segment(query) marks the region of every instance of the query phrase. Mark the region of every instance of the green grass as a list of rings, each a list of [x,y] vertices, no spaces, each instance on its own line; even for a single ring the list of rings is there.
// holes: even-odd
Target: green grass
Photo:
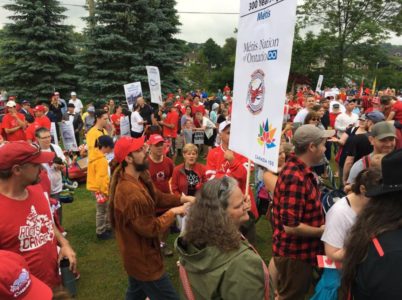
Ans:
[[[68,233],[67,237],[77,254],[78,260],[78,267],[81,277],[77,284],[78,292],[77,299],[99,300],[103,299],[111,300],[124,299],[125,292],[127,285],[127,278],[122,263],[116,240],[102,241],[98,240],[95,233],[95,201],[91,194],[85,190],[85,184],[76,189],[74,202],[63,206],[63,225]],[[257,250],[267,263],[271,255],[271,227],[265,217],[261,217],[257,224]],[[179,290],[180,286],[179,278],[175,262],[179,259],[176,252],[173,257],[165,258],[165,263],[166,269],[176,289]],[[172,247],[177,234],[170,234],[168,240],[168,245]]]

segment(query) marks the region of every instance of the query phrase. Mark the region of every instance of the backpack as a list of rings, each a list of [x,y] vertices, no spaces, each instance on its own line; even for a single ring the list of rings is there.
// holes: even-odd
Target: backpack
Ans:
[[[342,190],[337,189],[335,190],[331,190],[325,187],[321,194],[321,198],[322,208],[325,215],[329,210],[337,201],[346,196],[346,193]]]

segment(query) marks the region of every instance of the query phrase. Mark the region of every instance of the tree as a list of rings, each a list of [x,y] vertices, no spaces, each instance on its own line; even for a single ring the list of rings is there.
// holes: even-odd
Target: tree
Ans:
[[[8,17],[15,22],[5,25],[2,35],[2,41],[0,52],[0,59],[2,63],[0,70],[0,84],[7,89],[9,93],[23,97],[33,99],[37,97],[48,97],[55,89],[63,93],[75,89],[76,77],[73,72],[75,49],[71,39],[72,27],[61,24],[66,17],[62,14],[66,9],[61,6],[58,0],[15,0],[13,4],[5,5],[5,9],[12,11],[14,16]]]
[[[370,1],[362,0],[306,0],[299,8],[302,24],[320,24],[323,28],[322,33],[332,38],[334,42],[333,54],[329,58],[328,64],[336,68],[336,73],[335,80],[339,83],[343,82],[348,71],[348,66],[347,61],[352,55],[352,50],[354,46],[362,43],[376,44],[388,36],[391,31],[401,35],[402,29],[400,23],[402,20],[402,2],[399,0],[374,0]]]
[[[218,44],[211,38],[209,38],[204,44],[202,49],[202,53],[208,65],[208,70],[211,71],[213,67],[214,68],[219,67],[222,65],[222,50]]]
[[[175,82],[173,75],[181,58],[181,46],[178,40],[174,39],[174,34],[178,32],[177,28],[179,24],[174,0],[146,0],[128,1],[100,0],[96,2],[93,18],[88,18],[89,23],[94,25],[87,30],[87,43],[82,55],[82,63],[76,67],[82,76],[80,82],[90,95],[103,98],[110,97],[123,99],[123,85],[128,82],[141,81],[143,90],[147,90],[148,83],[145,66],[152,65],[159,67],[162,81],[162,87],[170,90],[174,88]]]

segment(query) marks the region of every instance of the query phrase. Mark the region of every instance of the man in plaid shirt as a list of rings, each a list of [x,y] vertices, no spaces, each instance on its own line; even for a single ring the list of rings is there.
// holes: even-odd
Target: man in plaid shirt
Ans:
[[[324,156],[326,139],[336,133],[332,130],[322,130],[313,125],[303,125],[296,130],[293,139],[293,143],[295,147],[295,155],[289,158],[279,175],[274,193],[273,208],[273,250],[274,262],[278,272],[278,289],[279,299],[303,299],[308,291],[312,281],[313,268],[316,264],[316,256],[323,253],[323,247],[320,238],[324,230],[324,223],[317,178],[310,167],[319,163]]]

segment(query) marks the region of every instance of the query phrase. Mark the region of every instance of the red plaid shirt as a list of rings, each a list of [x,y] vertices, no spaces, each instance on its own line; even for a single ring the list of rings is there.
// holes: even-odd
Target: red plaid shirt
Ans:
[[[324,218],[320,198],[320,193],[317,179],[311,169],[295,156],[291,156],[286,163],[279,175],[274,193],[273,204],[273,256],[288,257],[304,261],[313,265],[317,264],[316,256],[323,253],[323,246],[320,238],[302,237],[287,234],[282,226],[296,227],[301,223],[315,227],[319,227],[324,224]]]

